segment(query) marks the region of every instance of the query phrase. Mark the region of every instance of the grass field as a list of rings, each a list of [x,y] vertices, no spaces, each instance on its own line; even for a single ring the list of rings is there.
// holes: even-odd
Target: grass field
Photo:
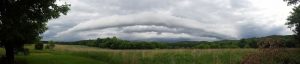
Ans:
[[[257,51],[256,49],[165,49],[143,50],[118,50],[102,49],[96,48],[77,45],[56,45],[55,49],[53,50],[33,50],[33,46],[25,46],[30,49],[31,54],[29,56],[17,55],[16,58],[18,63],[21,64],[25,64],[23,63],[30,64],[239,64],[247,54],[253,53]],[[3,49],[0,49],[0,54],[4,54]]]

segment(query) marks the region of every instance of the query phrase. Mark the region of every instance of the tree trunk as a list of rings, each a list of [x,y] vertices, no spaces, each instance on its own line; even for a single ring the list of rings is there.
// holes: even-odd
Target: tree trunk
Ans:
[[[12,46],[15,46],[11,43],[7,43],[5,46],[6,56],[5,63],[8,64],[14,64],[14,47]]]

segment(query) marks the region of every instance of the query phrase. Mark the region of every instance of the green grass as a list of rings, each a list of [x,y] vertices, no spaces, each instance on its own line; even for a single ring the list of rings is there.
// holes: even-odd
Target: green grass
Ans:
[[[96,60],[88,58],[76,56],[68,55],[57,55],[46,53],[42,53],[44,54],[33,54],[29,56],[17,56],[17,58],[20,64],[21,63],[36,64],[105,64],[102,62],[100,62]]]
[[[57,45],[55,49],[53,50],[33,50],[33,47],[29,45],[25,46],[30,49],[31,54],[28,56],[21,55],[17,55],[16,58],[18,63],[21,64],[27,63],[28,64],[238,64],[242,61],[245,56],[251,53],[257,52],[257,50],[255,49],[164,49],[142,50],[120,50],[102,49],[98,48],[90,47],[75,45]],[[4,51],[0,49],[0,54]]]

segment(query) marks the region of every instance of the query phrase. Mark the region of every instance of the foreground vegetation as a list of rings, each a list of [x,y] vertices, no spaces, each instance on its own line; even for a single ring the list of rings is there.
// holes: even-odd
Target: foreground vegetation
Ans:
[[[29,46],[31,54],[28,56],[20,55],[16,55],[18,63],[39,64],[234,64],[239,63],[246,54],[251,53],[257,51],[254,49],[167,49],[145,50],[119,50],[101,49],[83,46],[77,45],[57,45],[55,49],[53,50],[33,50],[33,46]],[[0,52],[3,53],[3,50]]]
[[[30,55],[26,56],[20,54],[16,56],[16,59],[17,63],[22,64],[238,64],[242,62],[249,54],[253,54],[259,51],[256,49],[163,49],[141,50],[120,50],[102,49],[94,47],[90,47],[78,45],[56,45],[56,46],[53,50],[49,49],[43,50],[34,50],[33,45],[25,45],[27,46],[25,47],[30,49]],[[296,55],[300,53],[299,49],[294,49],[293,53],[292,53],[295,59],[300,59],[300,55]],[[0,47],[0,54],[4,54],[4,49],[3,51]]]

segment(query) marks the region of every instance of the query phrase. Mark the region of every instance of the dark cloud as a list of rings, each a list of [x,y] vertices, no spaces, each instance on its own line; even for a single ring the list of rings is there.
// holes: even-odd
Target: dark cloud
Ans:
[[[65,16],[60,17],[59,19],[51,20],[48,24],[49,30],[43,34],[44,40],[74,41],[78,40],[87,39],[92,39],[100,37],[103,38],[107,37],[116,36],[123,39],[132,40],[161,41],[179,41],[188,40],[195,41],[210,40],[235,39],[253,37],[258,37],[277,34],[291,34],[284,25],[284,22],[290,8],[291,7],[286,7],[284,2],[279,1],[261,0],[67,0],[67,2],[71,4],[71,11]]]

